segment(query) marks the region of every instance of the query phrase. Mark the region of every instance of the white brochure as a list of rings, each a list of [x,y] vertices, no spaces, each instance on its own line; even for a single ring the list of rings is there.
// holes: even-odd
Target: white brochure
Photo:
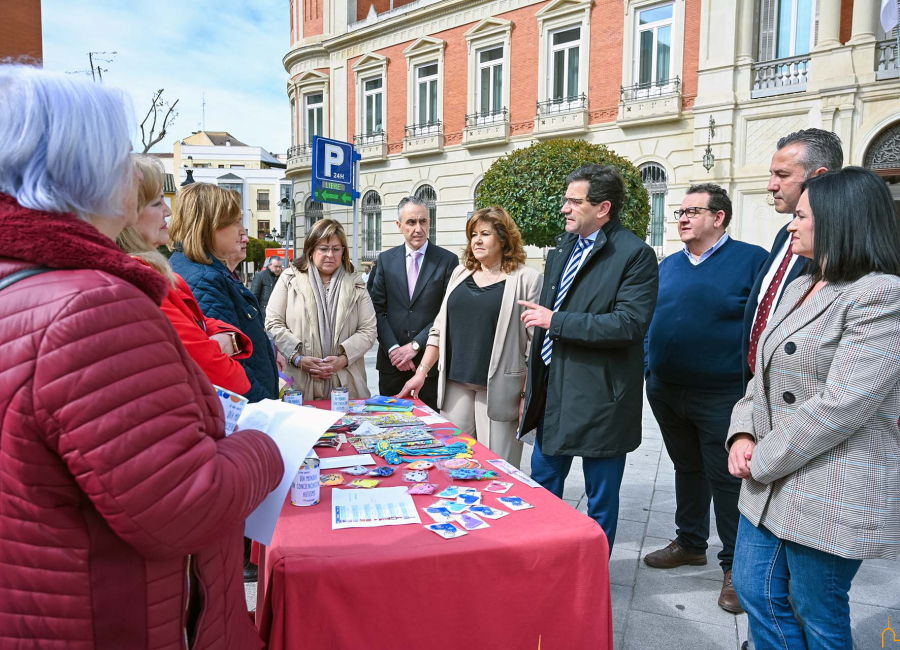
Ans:
[[[245,536],[265,545],[270,545],[290,485],[305,458],[309,456],[314,444],[343,414],[326,410],[303,407],[274,400],[264,400],[259,402],[246,405],[237,422],[237,429],[255,429],[265,433],[278,445],[284,464],[284,474],[280,483],[245,520]]]

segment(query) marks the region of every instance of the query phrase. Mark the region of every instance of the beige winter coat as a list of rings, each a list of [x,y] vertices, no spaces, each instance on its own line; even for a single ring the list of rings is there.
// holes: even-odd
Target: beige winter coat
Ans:
[[[281,274],[268,302],[266,313],[266,330],[273,335],[276,347],[289,360],[285,372],[295,380],[294,388],[302,391],[304,401],[329,398],[325,393],[325,382],[314,378],[305,371],[290,364],[290,360],[295,353],[322,358],[322,348],[319,336],[317,305],[307,273],[300,273],[291,266]],[[339,345],[347,356],[349,363],[346,368],[337,372],[332,379],[334,386],[348,386],[351,399],[364,399],[370,397],[365,369],[364,356],[372,347],[377,337],[375,311],[360,274],[345,273],[342,278],[335,327],[334,353],[339,354]]]

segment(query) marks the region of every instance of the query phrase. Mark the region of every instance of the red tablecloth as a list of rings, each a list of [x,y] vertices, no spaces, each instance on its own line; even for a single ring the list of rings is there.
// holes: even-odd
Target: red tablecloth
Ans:
[[[536,507],[488,522],[491,526],[455,539],[445,539],[417,524],[331,531],[331,487],[323,487],[319,505],[295,508],[287,498],[271,546],[260,548],[257,623],[269,650],[296,649],[322,650],[401,649],[458,650],[462,648],[508,650],[612,649],[613,645],[607,540],[600,526],[542,488],[532,488],[500,472],[499,480],[515,483],[506,496],[520,496]],[[433,468],[428,479],[439,484],[438,492],[451,483],[447,475]],[[328,448],[316,448],[321,457],[357,453],[346,444],[338,454]],[[495,501],[501,495],[482,491],[484,504],[510,510]],[[475,447],[475,458],[482,460],[497,456],[480,444]],[[399,470],[379,486],[405,485]],[[413,496],[418,508],[432,504],[438,496]],[[451,484],[480,487],[478,481],[455,481]],[[420,509],[422,524],[434,522]]]

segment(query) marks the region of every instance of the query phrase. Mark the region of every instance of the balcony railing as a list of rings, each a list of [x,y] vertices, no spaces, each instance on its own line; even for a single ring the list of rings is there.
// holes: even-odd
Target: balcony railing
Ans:
[[[462,143],[464,147],[471,148],[498,144],[508,142],[510,134],[509,114],[507,108],[502,108],[465,115],[465,126]]]
[[[551,99],[541,102],[537,102],[537,116],[543,116],[576,111],[587,110],[587,97],[585,93],[581,94],[565,97]]]
[[[508,110],[505,108],[500,109],[484,111],[472,114],[465,115],[466,128],[471,128],[500,123],[508,121]]]
[[[374,24],[379,23],[420,8],[443,1],[444,0],[414,0],[406,4],[377,14],[371,17],[368,16],[360,21],[349,23],[347,30],[349,32]]]
[[[800,56],[772,60],[753,64],[753,87],[751,93],[752,98],[764,97],[790,93],[802,92],[806,90],[811,58],[808,54]]]
[[[354,135],[354,143],[357,147],[384,144],[386,141],[386,134],[384,130],[379,130],[374,132]]]
[[[621,86],[621,102],[630,101],[669,96],[678,94],[680,89],[680,77],[675,77],[674,79],[670,79],[639,83],[629,86]]]
[[[434,135],[442,133],[442,122],[438,120],[435,121],[411,125],[407,125],[405,128],[405,136],[408,138],[412,138],[430,135]]]
[[[312,154],[312,149],[311,145],[307,144],[302,144],[298,145],[295,145],[289,148],[287,152],[287,157],[288,159]]]
[[[900,56],[898,56],[898,44],[896,39],[891,39],[878,42],[876,48],[876,79],[896,78],[900,73]]]

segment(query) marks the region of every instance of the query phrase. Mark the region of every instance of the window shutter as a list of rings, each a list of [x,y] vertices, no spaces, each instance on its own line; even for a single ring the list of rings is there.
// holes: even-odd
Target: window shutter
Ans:
[[[760,5],[760,37],[759,44],[758,61],[768,61],[774,59],[775,55],[778,0],[761,0]]]
[[[818,42],[819,21],[820,7],[820,0],[814,0],[815,4],[814,31],[812,46],[815,47]]]

